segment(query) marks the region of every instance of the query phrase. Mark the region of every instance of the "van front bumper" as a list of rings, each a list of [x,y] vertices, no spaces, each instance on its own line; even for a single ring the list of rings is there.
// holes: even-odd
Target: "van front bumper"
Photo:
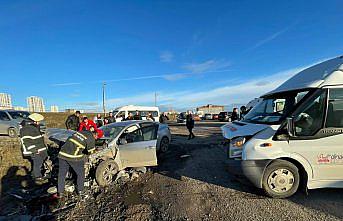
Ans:
[[[269,160],[239,160],[229,159],[228,164],[229,169],[228,167],[229,172],[233,174],[233,175],[240,176],[244,175],[253,185],[259,188],[262,188],[262,179],[264,171],[266,167],[272,160],[268,159]]]

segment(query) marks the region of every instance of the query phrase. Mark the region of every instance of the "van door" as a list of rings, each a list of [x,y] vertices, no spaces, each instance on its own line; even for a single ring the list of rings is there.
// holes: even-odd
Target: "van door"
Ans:
[[[157,141],[158,123],[150,126],[140,128],[131,132],[126,135],[125,139],[128,144],[119,145],[120,156],[122,163],[124,167],[134,167],[149,166],[153,166],[157,165],[157,161],[156,150]]]
[[[291,152],[302,156],[311,164],[313,171],[313,177],[308,177],[317,180],[343,180],[343,120],[343,89],[331,89],[330,92],[327,90],[318,90],[295,114],[295,133],[296,137],[292,138],[289,143],[291,148]]]

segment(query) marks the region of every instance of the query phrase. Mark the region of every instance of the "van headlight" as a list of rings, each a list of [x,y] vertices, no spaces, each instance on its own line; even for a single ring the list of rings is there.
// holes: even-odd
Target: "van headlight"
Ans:
[[[243,146],[246,140],[245,137],[238,137],[234,139],[231,141],[231,144],[233,147],[240,148]]]

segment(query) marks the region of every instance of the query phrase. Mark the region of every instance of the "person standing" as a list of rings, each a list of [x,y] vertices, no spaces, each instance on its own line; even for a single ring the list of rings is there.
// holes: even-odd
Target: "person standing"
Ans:
[[[80,111],[76,111],[75,113],[69,116],[68,117],[65,123],[66,127],[68,130],[72,130],[77,131],[79,127],[80,123]]]
[[[39,122],[45,119],[43,116],[37,113],[33,113],[28,116],[30,122],[26,122],[22,124],[22,128],[20,130],[20,137],[23,151],[23,155],[29,157],[32,161],[32,174],[36,181],[42,181],[43,177],[41,171],[43,163],[48,156],[47,152],[47,148],[44,142],[44,137],[41,132],[39,128]]]
[[[246,107],[245,106],[241,106],[240,109],[240,120],[243,120],[245,115],[246,115],[247,111]]]
[[[125,120],[127,121],[128,120],[134,120],[134,117],[132,113],[130,112],[129,111],[128,116]]]
[[[97,130],[91,131],[80,131],[75,133],[67,139],[66,143],[62,146],[58,156],[59,161],[58,184],[57,191],[58,189],[58,196],[61,197],[64,191],[65,185],[65,179],[68,172],[70,168],[74,171],[77,177],[77,191],[78,195],[82,195],[84,188],[85,172],[84,168],[85,162],[85,156],[94,151],[95,149],[95,142],[98,137]]]
[[[107,124],[113,123],[116,122],[114,115],[113,117],[113,112],[109,112],[109,117],[108,115],[105,119],[107,120]]]
[[[151,121],[153,121],[154,123],[155,120],[151,113],[149,112],[146,118],[146,120]]]
[[[194,136],[192,129],[193,131],[194,126],[195,122],[194,124],[194,119],[191,111],[190,110],[186,118],[186,126],[189,132],[188,140],[195,138],[195,134]]]
[[[160,115],[159,120],[159,122],[163,124],[167,124],[167,122],[169,119],[169,117],[168,117],[166,112],[164,112]]]
[[[136,111],[136,113],[133,118],[135,120],[142,120],[142,118],[139,111]]]
[[[238,113],[238,109],[237,108],[233,108],[233,111],[231,117],[231,121],[235,121],[239,119]]]
[[[95,129],[97,129],[97,125],[91,120],[87,118],[89,117],[85,116],[84,115],[82,122],[80,124],[78,131],[82,131],[87,130],[89,131],[92,126]]]
[[[93,119],[93,120],[97,126],[98,128],[104,125],[104,122],[100,113],[98,113]]]

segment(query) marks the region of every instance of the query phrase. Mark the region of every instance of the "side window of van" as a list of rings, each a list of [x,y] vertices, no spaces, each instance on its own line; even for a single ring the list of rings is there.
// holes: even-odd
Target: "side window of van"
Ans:
[[[296,136],[312,136],[322,128],[323,121],[324,117],[324,110],[326,102],[326,90],[321,90],[310,100],[307,102],[300,112],[300,113],[296,114],[295,119],[295,130]]]
[[[329,98],[328,103],[326,123],[325,127],[328,128],[343,128],[343,88],[337,88],[333,89],[329,89]]]

